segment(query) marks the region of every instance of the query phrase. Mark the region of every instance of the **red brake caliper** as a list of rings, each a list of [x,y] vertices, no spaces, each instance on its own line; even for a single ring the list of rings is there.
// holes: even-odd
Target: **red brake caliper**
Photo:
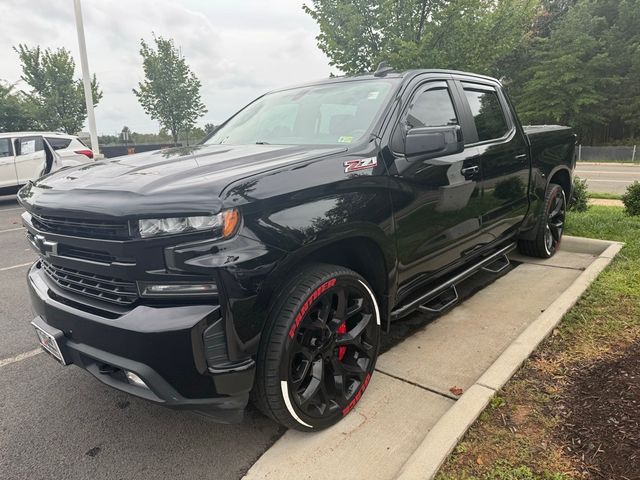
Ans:
[[[338,347],[338,356],[340,362],[343,358],[346,353],[347,347],[345,346],[340,346],[342,347]],[[346,322],[343,322],[339,327],[337,330],[337,333],[342,335],[343,334],[347,333],[347,329]]]

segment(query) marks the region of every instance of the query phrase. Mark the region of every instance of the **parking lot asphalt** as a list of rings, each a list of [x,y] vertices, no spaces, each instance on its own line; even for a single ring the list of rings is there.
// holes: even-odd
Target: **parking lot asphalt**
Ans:
[[[237,425],[222,425],[192,413],[172,410],[150,404],[102,385],[89,374],[73,366],[62,367],[46,354],[20,355],[38,351],[34,334],[30,323],[32,316],[25,279],[28,266],[37,257],[27,245],[19,218],[21,210],[13,197],[0,197],[0,333],[0,458],[0,478],[9,480],[64,479],[186,479],[199,478],[238,479],[282,432],[279,426],[253,410],[249,410],[244,423]]]

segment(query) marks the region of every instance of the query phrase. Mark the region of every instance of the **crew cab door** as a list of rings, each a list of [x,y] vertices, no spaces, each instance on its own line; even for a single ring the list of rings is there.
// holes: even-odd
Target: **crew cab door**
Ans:
[[[462,148],[465,132],[461,122],[460,99],[456,97],[455,86],[451,80],[432,80],[421,84],[411,93],[394,130],[391,134],[390,147],[393,157],[390,173],[397,183],[392,190],[399,265],[398,277],[401,289],[410,290],[425,277],[459,260],[465,253],[474,249],[479,243],[481,202],[480,179],[480,167],[477,148]],[[442,151],[424,155],[401,152],[414,132],[437,136],[440,131],[450,136],[454,131],[459,143],[458,148],[449,148],[448,142]]]
[[[480,81],[457,81],[456,85],[463,100],[469,134],[465,148],[473,148],[477,150],[481,173],[482,202],[480,219],[482,230],[497,239],[516,230],[523,219],[528,207],[529,161],[529,147],[523,134],[518,125],[506,98],[498,86]]]
[[[28,136],[22,137],[15,140],[14,144],[16,148],[15,169],[19,184],[24,184],[28,181],[38,179],[46,164],[46,154],[44,148],[44,142],[42,136]]]
[[[14,163],[14,157],[12,143],[10,138],[0,138],[0,188],[5,187],[17,186],[17,178]]]

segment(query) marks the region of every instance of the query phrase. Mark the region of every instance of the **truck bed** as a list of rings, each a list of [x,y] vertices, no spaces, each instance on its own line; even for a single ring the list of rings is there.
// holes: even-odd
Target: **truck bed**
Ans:
[[[522,127],[530,142],[532,157],[532,165],[540,167],[547,164],[542,170],[549,171],[559,164],[564,164],[573,169],[574,161],[574,154],[576,137],[570,127],[555,125],[531,125]]]
[[[571,127],[556,125],[523,125],[523,130],[532,142],[536,141],[541,138],[562,136],[571,137],[573,134]]]

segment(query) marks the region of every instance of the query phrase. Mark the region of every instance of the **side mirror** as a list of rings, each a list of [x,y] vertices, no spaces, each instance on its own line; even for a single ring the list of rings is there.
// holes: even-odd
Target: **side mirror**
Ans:
[[[404,155],[410,159],[417,156],[421,159],[426,159],[458,153],[464,150],[461,127],[457,125],[452,126],[413,128],[406,133]]]

